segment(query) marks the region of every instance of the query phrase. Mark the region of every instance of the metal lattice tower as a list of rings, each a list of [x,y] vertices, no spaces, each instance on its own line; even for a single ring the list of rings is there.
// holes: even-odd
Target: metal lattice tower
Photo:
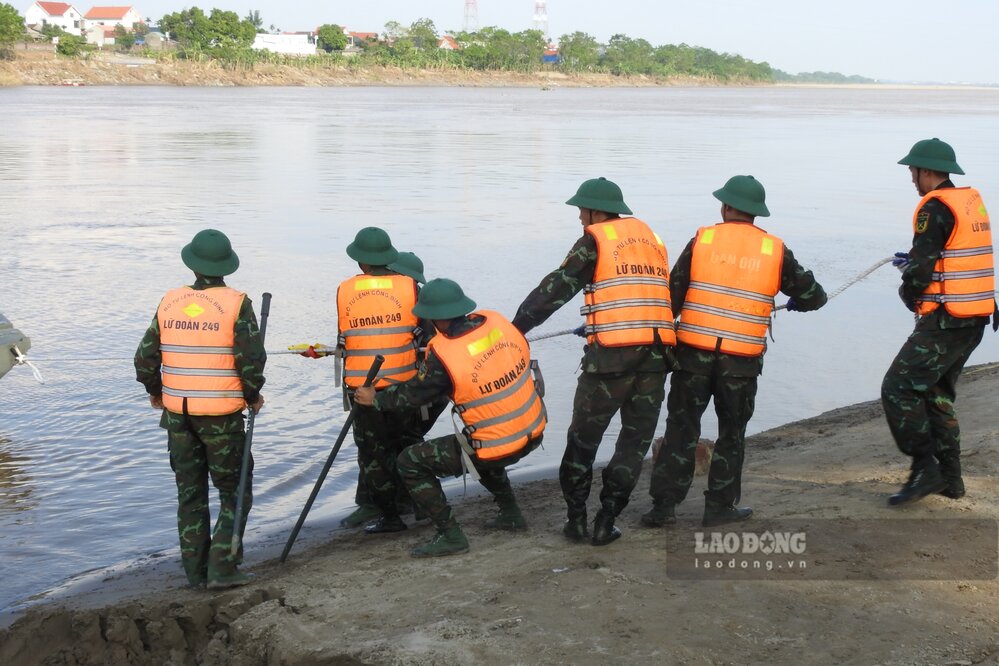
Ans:
[[[546,4],[546,0],[536,0],[533,19],[535,29],[539,30],[547,39],[549,30],[548,23],[548,16]]]
[[[463,30],[468,33],[474,32],[478,31],[478,19],[477,0],[465,0],[464,7],[464,15]]]

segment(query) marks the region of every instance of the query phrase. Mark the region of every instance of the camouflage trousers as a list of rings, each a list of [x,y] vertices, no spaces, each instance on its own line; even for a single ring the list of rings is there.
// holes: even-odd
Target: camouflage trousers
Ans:
[[[621,428],[612,457],[603,471],[600,499],[603,509],[616,516],[625,508],[641,473],[641,466],[653,439],[665,393],[665,372],[650,372],[602,374],[584,372],[580,375],[574,399],[572,420],[567,435],[567,444],[559,470],[560,484],[570,518],[585,514],[592,481],[592,468],[602,438],[613,416],[620,411]]]
[[[189,581],[193,583],[204,582],[209,573],[213,576],[226,576],[235,573],[235,566],[242,562],[242,546],[235,557],[230,554],[238,488],[245,437],[243,431],[212,434],[202,431],[183,430],[177,431],[171,430],[167,432],[171,467],[174,471],[178,498],[177,520],[182,563]],[[214,527],[209,535],[210,518],[209,505],[209,476],[219,495],[219,509]],[[240,538],[245,530],[246,519],[252,504],[252,457],[243,502],[244,518],[241,525]]]
[[[911,334],[896,356],[884,378],[881,389],[882,403],[888,425],[899,450],[912,457],[913,470],[928,464],[935,458],[945,467],[955,464],[959,467],[960,445],[960,430],[954,407],[957,381],[968,359],[983,337],[984,325],[966,328],[927,330],[917,330]]]
[[[411,411],[403,412],[392,412],[385,416],[397,425],[400,433],[396,441],[397,450],[385,452],[392,456],[396,456],[408,446],[421,442],[450,402],[447,398]],[[355,504],[359,506],[377,505],[368,489],[365,466],[361,459],[368,459],[358,451],[358,480],[355,491]],[[396,503],[404,505],[410,501],[408,493],[396,474]],[[355,444],[357,439],[355,434]]]
[[[355,501],[359,506],[375,505],[385,513],[397,513],[397,504],[408,504],[409,498],[396,470],[396,457],[407,447],[420,441],[449,402],[443,401],[429,406],[427,410],[420,408],[404,411],[381,412],[373,408],[360,406],[356,409],[353,430],[359,468],[358,484],[355,494]]]
[[[737,377],[696,374],[680,370],[673,373],[667,403],[667,420],[664,441],[654,463],[650,486],[650,494],[655,501],[677,505],[685,499],[693,480],[695,465],[695,453],[701,430],[701,418],[709,402],[713,397],[719,432],[710,463],[708,482],[705,498],[707,504],[730,507],[739,501],[741,494],[741,477],[745,454],[745,435],[747,426],[754,412],[757,387],[757,377]]]
[[[463,472],[460,446],[454,434],[422,442],[408,447],[398,456],[397,463],[398,472],[412,499],[417,511],[427,515],[438,529],[442,530],[456,524],[439,478],[460,476]],[[540,436],[529,442],[525,448],[513,455],[494,461],[482,461],[473,459],[473,463],[480,476],[479,483],[492,494],[496,503],[501,506],[515,503],[515,496],[506,469],[540,445],[542,440]]]

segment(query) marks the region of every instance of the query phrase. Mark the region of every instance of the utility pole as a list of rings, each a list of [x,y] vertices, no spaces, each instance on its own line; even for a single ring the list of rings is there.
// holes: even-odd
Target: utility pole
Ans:
[[[546,40],[549,38],[548,13],[547,14],[546,0],[536,0],[533,19],[535,29],[541,31]]]
[[[463,29],[465,33],[477,32],[479,27],[478,24],[478,19],[477,0],[465,0],[464,7],[464,16]]]

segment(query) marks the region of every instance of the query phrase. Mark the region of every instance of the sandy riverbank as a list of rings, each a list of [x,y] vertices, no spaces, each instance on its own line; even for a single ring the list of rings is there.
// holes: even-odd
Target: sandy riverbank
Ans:
[[[619,77],[606,74],[567,75],[559,72],[543,71],[529,74],[497,71],[421,70],[390,67],[309,66],[258,64],[251,68],[228,68],[215,61],[197,62],[178,60],[158,62],[152,59],[107,53],[96,54],[88,59],[63,58],[44,51],[18,51],[14,61],[0,61],[0,86],[35,85],[157,85],[234,87],[241,86],[439,86],[496,87],[618,87],[691,86],[721,85],[711,80],[684,77],[666,80],[640,76]]]
[[[903,509],[888,509],[885,498],[906,479],[905,460],[894,449],[878,403],[862,403],[756,435],[749,440],[743,498],[758,511],[746,529],[773,521],[805,521],[810,536],[842,538],[843,552],[809,557],[826,576],[756,575],[754,580],[725,579],[720,573],[687,580],[667,570],[667,531],[639,528],[637,519],[647,507],[647,472],[619,522],[625,536],[607,547],[569,544],[560,534],[564,507],[554,478],[516,484],[531,530],[518,535],[492,534],[478,527],[493,511],[486,497],[454,498],[457,514],[472,542],[469,554],[434,560],[411,560],[407,550],[429,538],[433,528],[419,522],[400,535],[376,537],[345,529],[297,547],[286,565],[270,561],[254,567],[259,579],[248,587],[219,594],[181,590],[182,576],[176,559],[124,576],[107,574],[87,592],[36,607],[0,633],[0,664],[179,664],[248,665],[529,663],[534,664],[722,664],[763,663],[966,664],[999,663],[999,583],[996,579],[995,520],[999,514],[999,424],[994,417],[999,368],[984,367],[965,373],[958,405],[962,423],[968,496],[956,502],[936,495]],[[939,534],[902,548],[891,532],[935,520],[942,526],[984,524],[988,547],[978,550]],[[699,477],[671,535],[698,531],[704,477]],[[857,521],[882,521],[859,542],[849,541]],[[937,580],[912,580],[919,569]],[[590,503],[596,504],[599,476]]]

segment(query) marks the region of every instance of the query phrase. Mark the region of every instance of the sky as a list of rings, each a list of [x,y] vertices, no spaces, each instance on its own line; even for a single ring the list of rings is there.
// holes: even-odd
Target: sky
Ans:
[[[994,45],[999,27],[999,0],[842,0],[822,2],[795,0],[548,0],[549,33],[553,38],[576,31],[586,32],[602,42],[619,33],[657,45],[686,43],[765,62],[786,72],[832,71],[894,82],[999,83],[999,49]],[[134,5],[142,15],[154,19],[190,6],[237,11],[242,18],[251,10],[260,11],[265,27],[273,25],[282,30],[308,30],[326,23],[336,23],[354,31],[381,32],[390,20],[406,25],[421,18],[432,19],[439,31],[457,31],[463,28],[465,0],[252,0],[248,1],[214,0],[188,4],[175,0],[137,0]],[[513,32],[533,28],[534,0],[477,0],[479,27],[496,26]],[[78,5],[84,13],[91,5]]]

